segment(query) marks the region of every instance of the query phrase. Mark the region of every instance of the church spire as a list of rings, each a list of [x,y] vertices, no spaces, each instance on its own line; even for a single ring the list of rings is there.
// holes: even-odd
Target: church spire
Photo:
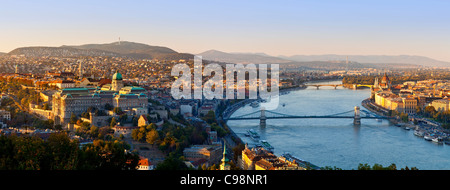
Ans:
[[[220,165],[220,170],[230,170],[230,165],[228,163],[229,161],[227,157],[226,156],[226,145],[224,142],[224,146],[223,150],[224,148],[223,154],[222,163]]]

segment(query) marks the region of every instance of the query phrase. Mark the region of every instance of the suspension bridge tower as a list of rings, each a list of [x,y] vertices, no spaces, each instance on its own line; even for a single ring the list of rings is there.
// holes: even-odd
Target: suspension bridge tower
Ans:
[[[354,109],[354,125],[360,125],[361,123],[360,111],[360,107],[359,106],[355,106]]]
[[[266,127],[266,119],[265,112],[265,108],[261,108],[260,123],[260,127]]]

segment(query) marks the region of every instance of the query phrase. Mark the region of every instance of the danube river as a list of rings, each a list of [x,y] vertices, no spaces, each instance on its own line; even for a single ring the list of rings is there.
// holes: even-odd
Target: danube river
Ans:
[[[406,167],[415,167],[421,170],[450,170],[450,146],[445,144],[437,144],[423,139],[414,135],[412,130],[407,130],[393,125],[386,120],[362,119],[360,126],[353,126],[353,119],[275,119],[267,121],[267,125],[264,129],[259,126],[259,120],[229,121],[228,124],[231,128],[242,140],[250,145],[254,145],[255,141],[245,136],[247,130],[253,129],[261,135],[261,140],[267,140],[274,148],[274,153],[279,156],[286,151],[299,158],[310,162],[320,167],[330,166],[345,169],[357,169],[359,163],[372,165],[376,163],[385,166],[395,163],[398,169]],[[288,94],[280,96],[280,104],[278,108],[271,111],[293,115],[328,115],[353,110],[355,106],[360,106],[362,110],[366,110],[361,105],[361,101],[369,97],[370,89],[354,90],[338,87],[335,91],[334,87],[322,87],[318,90],[313,86],[302,90],[292,91]],[[260,110],[247,105],[234,112],[233,117]],[[320,82],[313,84],[341,84],[340,80],[330,82]]]

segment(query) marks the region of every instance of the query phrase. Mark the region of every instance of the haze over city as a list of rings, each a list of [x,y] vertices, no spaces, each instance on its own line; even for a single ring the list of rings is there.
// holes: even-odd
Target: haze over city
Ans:
[[[30,46],[49,46],[76,45],[96,43],[110,43],[119,39],[152,45],[169,47],[179,52],[195,54],[214,49],[226,52],[241,52],[264,53],[275,56],[334,54],[343,55],[412,55],[425,56],[442,61],[450,61],[449,47],[450,41],[450,26],[446,24],[450,20],[449,1],[330,1],[326,0],[322,1],[125,1],[21,1],[3,1],[0,10],[0,17],[2,17],[2,42],[0,46],[0,52],[8,53],[16,48]]]
[[[0,0],[0,151],[0,171],[7,170],[1,178],[5,181],[26,179],[28,184],[42,184],[66,181],[73,185],[73,179],[96,179],[98,170],[108,171],[100,176],[110,179],[120,179],[121,183],[157,187],[180,186],[184,189],[238,185],[264,185],[263,189],[298,186],[315,179],[336,186],[324,177],[335,180],[339,177],[340,184],[392,184],[401,181],[419,181],[436,185],[440,184],[429,172],[421,173],[408,170],[450,170],[450,8],[450,1],[440,0],[364,0],[319,0],[244,0],[163,0],[91,0],[67,1],[45,0]],[[402,172],[380,173],[380,180],[375,180],[376,174],[344,174],[339,170],[398,170]],[[56,172],[21,172],[24,170],[60,170]],[[62,175],[61,170],[87,171]],[[101,186],[115,183],[98,181]],[[323,170],[317,173],[300,170]]]

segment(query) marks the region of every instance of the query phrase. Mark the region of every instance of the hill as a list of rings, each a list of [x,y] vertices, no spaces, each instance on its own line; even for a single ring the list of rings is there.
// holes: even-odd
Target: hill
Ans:
[[[276,57],[268,56],[264,54],[239,53],[227,53],[215,50],[210,50],[199,54],[200,55],[202,56],[204,60],[216,61],[219,62],[236,63],[240,63],[244,64],[248,63],[261,64],[267,64],[288,63],[293,61],[291,61]]]
[[[349,56],[349,64],[346,63],[346,56],[342,55],[305,56],[303,55],[299,55],[290,57],[284,56],[276,57],[261,53],[227,53],[216,50],[210,50],[199,54],[202,55],[204,60],[209,60],[218,62],[235,63],[274,64],[280,64],[280,68],[297,68],[312,69],[335,70],[350,69],[373,68],[416,68],[422,65],[417,63],[429,63],[433,61],[429,58],[417,56],[407,56],[401,59],[399,58],[395,59],[395,56],[385,56],[387,57],[379,56]],[[418,60],[414,59],[417,57],[422,58]]]
[[[160,46],[152,46],[145,44],[132,42],[122,41],[120,42],[115,42],[107,44],[89,44],[77,46],[67,46],[73,48],[87,50],[99,50],[107,52],[111,52],[119,54],[127,57],[141,59],[168,59],[172,60],[181,59],[188,59],[193,58],[192,54],[183,53],[179,53],[169,48]]]
[[[45,56],[54,57],[66,57],[87,56],[117,56],[119,55],[112,52],[109,52],[97,50],[85,50],[68,47],[23,47],[21,48],[17,48],[7,54],[10,55],[22,55],[26,57],[41,57]]]
[[[349,61],[354,62],[364,63],[383,66],[388,66],[391,64],[409,64],[425,66],[432,67],[450,67],[450,63],[448,62],[440,61],[423,56],[405,55],[390,56],[384,55],[348,55]],[[305,55],[283,56],[278,56],[281,58],[290,60],[295,61],[303,62],[316,61],[345,61],[347,56],[347,55],[324,54],[326,55]]]
[[[165,60],[163,59],[172,60],[187,59],[193,58],[193,54],[179,53],[171,49],[166,47],[154,46],[138,43],[122,41],[120,44],[117,42],[106,44],[89,44],[77,46],[69,46],[65,45],[60,47],[26,47],[18,48],[8,53],[8,55],[23,55],[27,57],[40,57],[44,56],[61,57],[92,56],[111,56],[126,57],[138,59],[154,59]]]

